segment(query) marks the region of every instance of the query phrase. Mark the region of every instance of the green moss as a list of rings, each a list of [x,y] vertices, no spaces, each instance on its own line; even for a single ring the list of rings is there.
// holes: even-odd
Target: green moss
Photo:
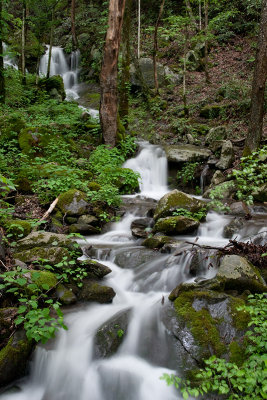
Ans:
[[[27,127],[20,131],[18,139],[19,145],[23,153],[32,156],[43,155],[44,150],[50,141],[52,137],[51,132],[47,129],[43,127]]]
[[[26,236],[29,235],[32,229],[31,225],[28,221],[16,219],[12,219],[4,222],[4,227],[8,233],[8,234],[12,234],[12,238],[18,239]]]
[[[119,117],[119,115],[118,113],[117,120],[117,135],[116,142],[118,143],[124,140],[125,140],[125,135],[126,133],[125,128],[122,123]]]
[[[40,89],[45,89],[48,93],[54,89],[56,89],[62,98],[62,100],[64,100],[66,96],[64,88],[64,83],[62,77],[58,75],[47,78],[43,78],[39,79],[38,85]]]
[[[36,284],[39,288],[42,288],[43,285],[48,285],[50,289],[56,286],[58,281],[55,274],[49,271],[36,271],[32,270],[31,273],[32,277],[35,272],[38,272],[39,276],[36,280],[34,280]]]
[[[233,322],[235,328],[240,331],[246,330],[248,326],[248,324],[250,320],[250,316],[247,312],[243,311],[236,310],[240,307],[245,305],[245,301],[241,298],[231,297],[230,299],[230,303],[231,315]]]
[[[33,247],[35,248],[14,253],[13,256],[14,258],[26,263],[30,263],[41,259],[45,259],[49,261],[49,263],[53,265],[57,264],[62,261],[63,257],[68,257],[66,258],[70,259],[70,256],[68,250],[62,247],[53,247],[49,248],[45,247]]]
[[[99,191],[101,187],[102,186],[98,183],[93,181],[91,182],[89,182],[88,185],[88,189],[94,191]]]
[[[174,302],[174,306],[178,317],[182,318],[186,323],[190,329],[195,339],[199,344],[208,358],[210,346],[216,356],[220,356],[226,351],[226,347],[221,341],[218,329],[215,324],[220,322],[212,318],[208,310],[204,308],[199,311],[195,310],[192,305],[196,298],[207,297],[212,297],[212,292],[206,291],[202,292],[198,291],[197,293],[190,291],[189,292],[181,293],[178,298]]]
[[[78,203],[79,202],[82,200],[86,201],[86,194],[76,189],[70,189],[70,190],[60,195],[59,198],[57,206],[60,210],[62,212],[65,214],[65,213],[69,213],[69,205],[74,202],[74,201]],[[84,213],[85,209],[85,207],[80,207],[82,208],[81,213]]]
[[[239,366],[241,366],[245,360],[246,359],[246,355],[244,349],[244,347],[239,345],[236,341],[234,341],[230,343],[229,348],[230,358],[229,356],[229,361],[238,365]]]
[[[160,218],[156,223],[153,229],[153,232],[162,232],[168,234],[176,234],[190,232],[194,231],[199,225],[199,221],[196,221],[195,219],[182,216],[174,216],[172,217]]]

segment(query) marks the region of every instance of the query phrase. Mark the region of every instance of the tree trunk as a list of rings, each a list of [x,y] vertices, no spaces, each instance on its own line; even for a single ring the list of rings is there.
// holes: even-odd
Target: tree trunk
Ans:
[[[78,42],[76,34],[75,19],[75,18],[76,0],[71,0],[71,30],[72,36],[73,50],[76,50],[78,47]]]
[[[2,0],[0,0],[0,103],[5,103],[5,86],[4,71],[4,67],[3,48],[3,44],[2,37],[3,33],[2,20],[2,9],[3,5]]]
[[[188,116],[189,112],[188,111],[187,103],[186,86],[186,75],[187,71],[186,64],[186,55],[188,51],[188,42],[189,36],[188,27],[186,23],[185,39],[184,48],[184,53],[183,72],[183,96],[184,112],[185,116]]]
[[[26,76],[25,57],[25,51],[26,33],[26,1],[24,0],[23,2],[23,6],[22,25],[22,40],[21,45],[22,43],[21,50],[21,61],[22,79],[22,83],[25,84],[26,84]]]
[[[50,37],[49,53],[48,62],[47,73],[46,78],[49,78],[50,76],[50,71],[52,55],[53,40],[54,36],[54,24],[55,10],[53,7],[52,12],[51,20]]]
[[[154,74],[155,92],[156,96],[159,92],[158,82],[157,73],[157,59],[158,43],[157,36],[159,23],[162,15],[164,6],[165,0],[162,0],[158,17],[156,23],[154,33],[154,40],[153,59]]]
[[[131,20],[132,0],[126,0],[125,12],[124,17],[122,36],[122,59],[121,76],[120,89],[119,110],[119,114],[123,124],[126,129],[128,126],[129,100],[130,71],[130,40],[131,24]]]
[[[205,46],[204,50],[205,52],[204,59],[204,63],[205,73],[206,83],[210,84],[210,79],[208,69],[208,0],[205,0],[204,4],[205,22]]]
[[[199,0],[199,31],[203,30],[202,29],[202,10],[201,1],[203,0]]]
[[[140,57],[140,45],[141,29],[141,0],[138,0],[138,38],[137,55],[138,60]]]
[[[264,95],[267,77],[267,0],[263,0],[262,5],[260,25],[260,30],[258,38],[258,44],[252,85],[251,104],[249,126],[245,144],[244,155],[247,155],[258,148],[262,137],[262,133],[264,112]]]
[[[190,0],[185,0],[186,6],[187,11],[191,21],[196,31],[198,31],[198,25],[197,23],[191,7]]]
[[[106,35],[102,66],[100,76],[101,99],[100,102],[100,120],[104,143],[112,147],[116,146],[116,140],[118,123],[117,120],[118,109],[117,78],[118,72],[117,72],[119,49],[125,4],[125,0],[110,0],[109,6],[108,27]]]

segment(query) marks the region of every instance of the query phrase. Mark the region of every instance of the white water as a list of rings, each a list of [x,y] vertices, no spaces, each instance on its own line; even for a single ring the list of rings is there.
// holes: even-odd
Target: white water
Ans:
[[[6,53],[8,52],[8,47],[4,42],[3,45],[3,51],[5,55],[4,56],[4,66],[5,68],[9,67],[13,68],[17,70],[18,68],[17,62],[16,62],[15,58]]]
[[[160,378],[164,372],[175,373],[173,369],[179,362],[174,356],[175,350],[169,347],[168,331],[162,320],[162,313],[169,304],[167,296],[176,285],[190,278],[188,267],[192,256],[187,250],[176,256],[157,253],[152,251],[146,262],[142,262],[133,268],[130,262],[136,251],[150,251],[141,247],[131,235],[130,226],[132,221],[138,217],[138,207],[118,222],[113,224],[110,231],[102,235],[88,237],[86,242],[96,249],[97,258],[112,269],[112,273],[102,283],[114,288],[116,295],[111,305],[88,304],[66,316],[68,331],[60,330],[55,341],[50,341],[49,347],[37,347],[32,364],[30,377],[22,384],[19,392],[0,396],[2,400],[161,400],[176,400],[180,398],[174,387],[169,387]],[[139,171],[142,177],[141,194],[160,196],[156,189],[163,193],[167,191],[167,163],[164,153],[159,147],[143,143],[141,153],[124,165]],[[109,358],[97,359],[94,355],[94,338],[98,328],[116,314],[124,311],[130,313],[130,321],[122,344],[115,355]],[[214,240],[215,232],[218,239],[221,238],[221,230],[224,220],[217,217],[217,228],[214,214],[211,214],[206,224],[201,228],[205,238]],[[115,262],[119,254],[124,254],[126,260],[121,268]],[[207,260],[202,276],[211,276]],[[164,296],[165,304],[161,304]],[[191,241],[196,239],[192,236]]]

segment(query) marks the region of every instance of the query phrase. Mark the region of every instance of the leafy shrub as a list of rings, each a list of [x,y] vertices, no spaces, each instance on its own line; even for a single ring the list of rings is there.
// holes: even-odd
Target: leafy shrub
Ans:
[[[182,168],[182,169],[177,172],[177,176],[176,176],[178,181],[185,185],[193,181],[195,173],[196,170],[199,165],[199,162],[187,162]]]

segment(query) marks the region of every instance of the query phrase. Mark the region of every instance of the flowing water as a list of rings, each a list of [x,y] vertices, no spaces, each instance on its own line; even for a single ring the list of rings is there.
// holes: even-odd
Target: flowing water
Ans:
[[[16,59],[8,54],[8,47],[4,42],[3,45],[3,51],[5,55],[4,56],[4,66],[5,68],[9,67],[13,68],[17,70],[18,68],[17,62]]]

